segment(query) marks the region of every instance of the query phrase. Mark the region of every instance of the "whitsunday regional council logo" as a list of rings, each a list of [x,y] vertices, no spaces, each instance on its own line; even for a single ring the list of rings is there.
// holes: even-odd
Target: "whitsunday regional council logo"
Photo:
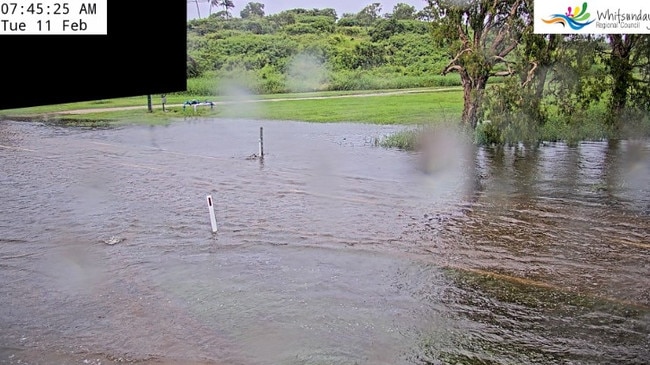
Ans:
[[[534,32],[546,34],[572,34],[576,33],[603,34],[650,34],[650,2],[644,1],[631,1],[619,0],[614,8],[612,0],[596,0],[568,5],[566,0],[547,0],[543,1],[537,0],[534,4]]]

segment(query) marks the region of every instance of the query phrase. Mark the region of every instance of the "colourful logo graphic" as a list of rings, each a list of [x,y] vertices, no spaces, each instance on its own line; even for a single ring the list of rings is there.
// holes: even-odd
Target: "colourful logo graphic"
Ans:
[[[595,21],[595,19],[590,21],[586,21],[590,17],[590,13],[587,13],[587,2],[584,2],[581,8],[578,6],[572,9],[572,7],[568,7],[568,11],[564,14],[553,14],[550,19],[542,19],[545,23],[549,24],[560,23],[564,28],[567,24],[572,30],[579,30]]]

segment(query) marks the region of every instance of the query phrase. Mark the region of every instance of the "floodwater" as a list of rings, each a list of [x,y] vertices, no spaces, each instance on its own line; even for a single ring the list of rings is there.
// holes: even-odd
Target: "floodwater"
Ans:
[[[473,149],[451,135],[434,136],[427,151],[419,154],[376,147],[375,140],[400,128],[359,124],[330,124],[217,119],[174,122],[167,126],[127,126],[116,128],[83,128],[37,123],[0,121],[0,364],[435,364],[646,364],[650,362],[650,141],[584,143],[574,147],[554,143],[536,148]],[[206,196],[214,198],[218,233],[212,234]],[[264,127],[265,159],[257,159],[259,128]]]

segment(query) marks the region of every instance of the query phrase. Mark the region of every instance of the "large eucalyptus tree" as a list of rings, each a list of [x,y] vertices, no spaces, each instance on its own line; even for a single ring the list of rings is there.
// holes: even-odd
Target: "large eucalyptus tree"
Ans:
[[[433,22],[435,40],[448,48],[450,61],[441,73],[446,74],[456,71],[460,76],[464,92],[464,105],[461,123],[472,128],[476,127],[480,109],[489,77],[497,76],[510,76],[516,72],[512,62],[507,57],[520,43],[523,34],[532,28],[532,0],[427,0],[435,18]]]

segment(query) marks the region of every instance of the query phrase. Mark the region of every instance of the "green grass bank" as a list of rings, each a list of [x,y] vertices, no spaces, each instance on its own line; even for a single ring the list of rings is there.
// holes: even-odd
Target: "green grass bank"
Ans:
[[[388,137],[380,142],[383,147],[410,150],[416,149],[419,132],[428,126],[442,124],[458,125],[463,107],[462,90],[458,87],[337,91],[257,95],[243,93],[228,95],[193,95],[185,93],[167,95],[166,109],[163,113],[160,95],[152,96],[153,112],[148,112],[146,96],[93,101],[8,110],[0,111],[0,118],[54,122],[66,125],[89,126],[127,124],[166,124],[178,120],[197,118],[234,118],[302,121],[311,122],[351,122],[405,125],[405,130]],[[566,141],[570,143],[585,140],[602,140],[609,137],[604,123],[603,108],[595,107],[590,112],[567,121],[557,116],[551,116],[547,122],[536,131],[539,141]],[[190,106],[183,107],[183,103],[190,100],[212,101],[215,107],[200,106],[196,111]],[[650,136],[650,124],[647,120],[637,123],[638,136]],[[480,127],[474,132],[476,142],[481,144],[485,127]]]

